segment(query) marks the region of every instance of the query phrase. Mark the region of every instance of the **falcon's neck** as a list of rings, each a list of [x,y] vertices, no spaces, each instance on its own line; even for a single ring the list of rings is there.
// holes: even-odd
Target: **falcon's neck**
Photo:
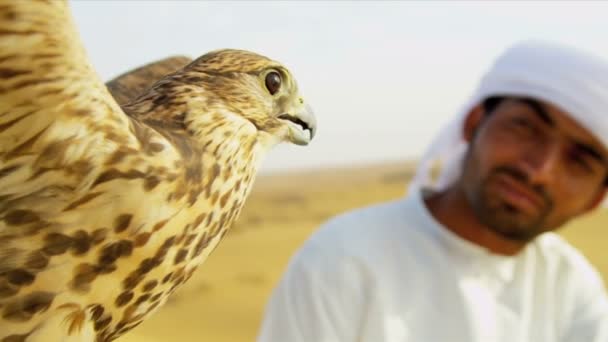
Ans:
[[[125,107],[125,111],[134,118],[135,126],[139,122],[164,136],[165,143],[170,143],[180,156],[170,164],[181,165],[176,169],[182,175],[184,191],[192,194],[192,202],[196,191],[202,185],[208,195],[213,190],[210,186],[219,175],[224,184],[234,184],[239,183],[242,187],[239,192],[246,196],[261,162],[269,149],[279,141],[274,136],[261,132],[249,121],[220,105],[212,105],[211,100],[203,96],[195,96],[182,101],[153,91],[146,96]],[[166,155],[172,159],[177,156],[170,154]],[[221,193],[225,190],[218,189]]]
[[[172,137],[190,141],[194,150],[201,150],[206,154],[211,153],[218,161],[227,162],[236,162],[231,159],[247,160],[248,165],[255,165],[255,171],[264,154],[280,141],[273,135],[259,131],[252,123],[226,105],[212,93],[208,93],[202,88],[178,82],[167,79],[156,84],[152,89],[132,103],[124,107],[127,114],[150,126],[166,137]]]
[[[230,157],[236,157],[254,164],[257,170],[257,165],[269,149],[278,143],[278,139],[273,136],[260,131],[250,122],[239,115],[224,109],[211,109],[207,112],[189,116],[188,126],[196,140],[204,147],[206,152],[211,152],[216,158],[230,162],[234,162]]]

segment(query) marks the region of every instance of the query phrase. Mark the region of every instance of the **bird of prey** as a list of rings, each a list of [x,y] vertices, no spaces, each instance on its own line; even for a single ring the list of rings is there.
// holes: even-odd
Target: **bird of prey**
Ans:
[[[116,101],[90,65],[65,1],[38,0],[22,1],[1,0],[0,5],[0,342],[32,341],[112,341],[137,325],[163,304],[169,295],[189,278],[222,238],[243,207],[264,154],[273,146],[283,141],[304,145],[312,140],[316,122],[290,71],[279,63],[255,53],[237,50],[217,50],[204,55],[149,85],[141,83],[136,91]]]

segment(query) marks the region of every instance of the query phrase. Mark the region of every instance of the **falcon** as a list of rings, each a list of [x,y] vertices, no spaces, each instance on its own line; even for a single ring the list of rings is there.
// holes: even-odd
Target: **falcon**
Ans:
[[[315,118],[289,70],[280,63],[251,52],[236,50],[217,50],[182,65],[152,84],[137,83],[130,94],[120,90],[120,82],[109,84],[116,96],[125,95],[117,101],[90,65],[65,1],[20,1],[0,0],[0,341],[111,341],[133,328],[165,303],[168,297],[186,281],[215,248],[241,211],[265,153],[280,142],[308,145],[315,133]]]

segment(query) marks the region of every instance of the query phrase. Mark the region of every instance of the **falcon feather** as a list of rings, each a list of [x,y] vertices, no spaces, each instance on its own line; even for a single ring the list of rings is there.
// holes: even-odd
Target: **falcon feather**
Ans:
[[[289,70],[280,63],[251,52],[236,50],[216,50],[175,68],[167,75],[138,84],[137,90],[124,95],[110,83],[115,99],[89,63],[65,1],[18,1],[0,0],[0,341],[110,341],[127,332],[163,305],[169,295],[189,278],[224,236],[246,201],[258,167],[266,152],[282,141],[305,145],[313,138],[316,127],[315,118]]]

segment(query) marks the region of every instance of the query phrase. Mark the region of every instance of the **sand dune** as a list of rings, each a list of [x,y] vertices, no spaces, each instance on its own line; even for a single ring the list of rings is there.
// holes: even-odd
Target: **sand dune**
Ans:
[[[153,342],[168,341],[191,342],[197,341],[230,342],[254,341],[267,298],[279,278],[292,254],[323,220],[343,211],[403,196],[412,168],[412,163],[395,163],[362,167],[259,176],[252,194],[239,220],[220,246],[182,289],[178,290],[166,306],[147,321],[121,339],[124,342]],[[608,211],[600,211],[569,225],[561,233],[583,252],[602,272],[604,279],[608,281],[608,253],[605,249],[606,231],[608,227]]]

